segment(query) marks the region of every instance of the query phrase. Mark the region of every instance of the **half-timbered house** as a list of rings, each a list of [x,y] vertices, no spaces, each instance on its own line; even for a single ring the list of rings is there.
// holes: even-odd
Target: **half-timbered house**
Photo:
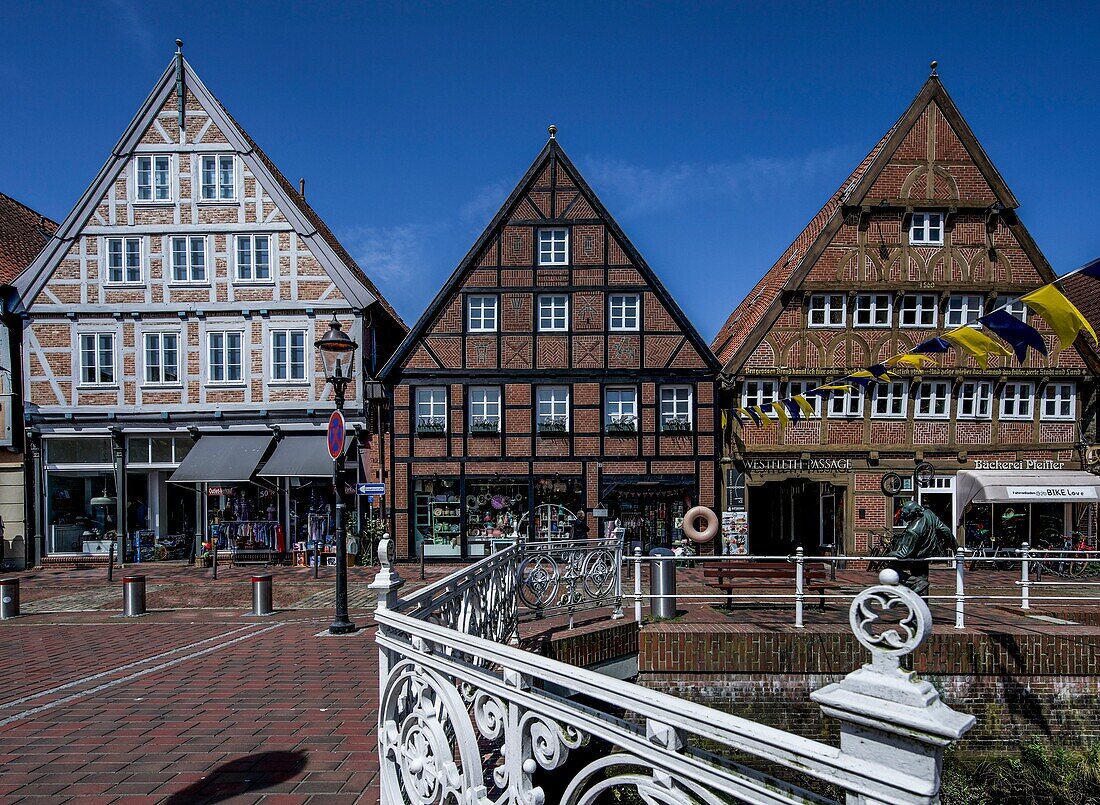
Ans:
[[[866,390],[808,398],[814,415],[768,427],[730,422],[725,435],[726,507],[747,507],[750,552],[784,554],[800,544],[807,550],[863,552],[894,524],[896,506],[915,495],[969,541],[999,539],[1001,545],[1042,538],[1062,544],[1082,510],[1061,497],[1038,503],[1081,465],[1080,419],[1095,392],[1091,377],[1098,363],[1090,341],[1060,351],[1053,332],[1017,298],[1055,279],[1055,274],[1017,214],[1018,203],[934,72],[909,107],[738,306],[711,345],[722,364],[725,407],[766,406],[908,350],[943,331],[968,324],[999,307],[1041,330],[1050,356],[1031,351],[1025,362],[994,357],[986,368],[954,350],[920,371],[898,370],[890,383],[871,382]],[[904,489],[890,501],[879,486],[885,472],[902,474]],[[933,465],[934,476],[914,490],[912,473],[919,461]],[[1017,499],[1007,500],[1006,471],[1018,479]]]
[[[360,344],[361,370],[347,392],[349,422],[369,432],[372,406],[380,400],[375,374],[404,334],[404,324],[305,199],[234,119],[178,52],[116,145],[98,175],[19,282],[26,320],[24,361],[36,520],[48,555],[104,550],[115,534],[176,546],[180,536],[216,537],[221,544],[288,549],[292,541],[304,541],[326,506],[331,469],[321,432],[334,403],[314,344],[334,319]]]
[[[693,505],[715,506],[715,362],[707,346],[561,148],[552,131],[550,140],[384,369],[383,377],[392,387],[392,510],[403,553],[433,557],[478,557],[516,536],[553,537],[572,532],[573,518],[582,511],[591,532],[619,520],[630,539],[649,545],[668,545],[679,539],[684,511]]]

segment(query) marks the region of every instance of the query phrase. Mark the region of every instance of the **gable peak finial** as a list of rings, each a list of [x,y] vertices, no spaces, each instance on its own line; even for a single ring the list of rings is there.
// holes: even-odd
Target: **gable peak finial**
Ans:
[[[177,47],[177,54],[181,54],[183,46],[183,40],[178,38],[174,41]]]
[[[550,124],[547,129],[551,140],[556,139],[557,127],[556,125]]]
[[[938,75],[937,71],[938,65],[938,61],[933,59],[930,63],[930,77],[937,77]]]

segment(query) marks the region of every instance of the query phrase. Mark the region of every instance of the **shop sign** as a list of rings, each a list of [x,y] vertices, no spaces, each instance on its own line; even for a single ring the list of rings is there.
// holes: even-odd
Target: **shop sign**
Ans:
[[[745,462],[747,468],[750,472],[763,473],[820,472],[848,472],[852,470],[852,460],[847,458],[811,458],[809,459],[750,459]]]
[[[604,508],[594,508],[592,511],[592,516],[598,518],[605,518],[609,516],[608,508]]]
[[[728,470],[727,479],[727,510],[745,509],[745,474],[732,468]]]
[[[207,486],[207,495],[212,497],[215,496],[232,495],[234,490],[232,486],[213,485]]]
[[[1020,499],[1049,498],[1053,500],[1098,500],[1097,491],[1095,487],[1068,487],[1046,486],[1029,486],[1025,487],[1007,487],[1007,494],[1010,499]]]
[[[1065,468],[1066,463],[1050,460],[995,461],[975,460],[975,470],[1061,470]]]

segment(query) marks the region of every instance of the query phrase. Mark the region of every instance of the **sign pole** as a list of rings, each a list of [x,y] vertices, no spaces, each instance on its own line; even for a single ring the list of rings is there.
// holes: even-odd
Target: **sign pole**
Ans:
[[[334,537],[336,553],[336,593],[334,622],[329,627],[329,634],[348,634],[355,631],[355,625],[350,621],[348,613],[346,540],[343,525],[345,506],[342,491],[339,486],[344,450],[345,424],[342,412],[338,408],[330,418],[327,437],[329,454],[333,461],[332,485],[335,504],[335,518]]]

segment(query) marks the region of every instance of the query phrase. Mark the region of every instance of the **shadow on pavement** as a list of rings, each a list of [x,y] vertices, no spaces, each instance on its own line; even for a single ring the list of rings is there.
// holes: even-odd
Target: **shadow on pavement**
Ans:
[[[220,802],[242,794],[259,791],[289,780],[305,768],[307,760],[306,753],[299,751],[275,751],[246,756],[232,760],[217,767],[207,774],[205,778],[188,786],[172,795],[164,801],[166,805],[183,805],[201,802],[210,803]]]

